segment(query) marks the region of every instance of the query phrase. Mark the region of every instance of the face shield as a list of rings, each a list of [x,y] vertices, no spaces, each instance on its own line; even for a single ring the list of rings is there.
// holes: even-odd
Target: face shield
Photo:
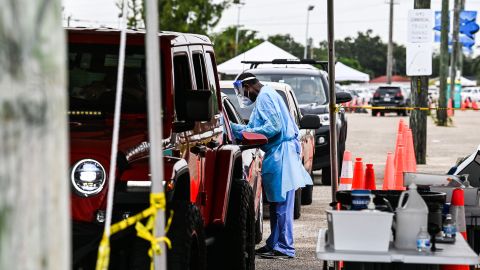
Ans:
[[[254,103],[253,102],[248,96],[248,91],[245,90],[245,85],[244,87],[243,82],[250,80],[255,79],[255,77],[248,77],[242,80],[235,80],[233,84],[237,99],[239,104],[241,108],[244,108],[249,106]]]

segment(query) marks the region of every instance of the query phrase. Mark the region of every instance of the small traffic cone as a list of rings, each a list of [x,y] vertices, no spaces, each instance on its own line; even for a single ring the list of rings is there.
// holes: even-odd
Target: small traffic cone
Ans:
[[[363,167],[363,163],[362,158],[356,158],[356,160],[354,164],[354,172],[353,177],[352,190],[365,189],[365,183]]]
[[[413,142],[412,130],[409,127],[406,131],[406,166],[405,171],[408,172],[416,172],[417,168],[416,164],[416,160]]]
[[[467,107],[467,102],[469,102],[465,99],[462,103],[461,101],[461,107],[460,107],[462,111],[466,111],[465,110]]]
[[[374,169],[373,168],[373,164],[366,164],[365,177],[365,189],[372,190],[376,190],[375,175]]]
[[[456,224],[456,228],[457,232],[461,234],[467,240],[466,224],[464,204],[464,190],[460,188],[457,188],[453,190],[452,194],[450,210],[452,217]],[[440,268],[443,270],[468,270],[470,266],[466,265],[444,265]]]
[[[472,105],[471,106],[473,110],[478,110],[478,108],[479,110],[478,105],[476,101],[472,101]]]
[[[453,116],[454,112],[453,113],[452,103],[452,99],[450,99],[448,100],[447,111],[447,116],[449,117]]]
[[[403,184],[403,174],[405,166],[404,167],[405,155],[405,147],[401,143],[398,147],[398,152],[397,159],[395,165],[395,185],[393,189],[396,190],[405,190],[405,188]]]
[[[389,190],[394,189],[395,185],[395,174],[394,157],[393,153],[389,152],[387,153],[387,157],[384,175],[383,190]]]
[[[402,133],[398,133],[400,134],[397,134],[397,138],[395,147],[394,158],[394,162],[395,166],[396,166],[398,158],[398,152],[399,154],[398,148],[400,145],[404,145],[404,137]],[[405,158],[404,156],[403,158]]]
[[[344,152],[342,164],[342,169],[340,179],[339,190],[351,190],[352,188],[353,174],[353,164],[351,156],[351,152],[347,150],[344,151]]]

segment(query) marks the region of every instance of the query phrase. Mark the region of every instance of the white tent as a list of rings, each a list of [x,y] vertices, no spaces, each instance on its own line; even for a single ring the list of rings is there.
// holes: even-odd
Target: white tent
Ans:
[[[217,66],[218,72],[228,75],[236,75],[245,70],[250,68],[250,64],[243,64],[242,61],[271,61],[275,59],[298,59],[298,58],[268,41],[264,41],[264,42],[249,50]],[[349,67],[339,62],[337,62],[335,67],[336,81],[369,81],[369,75]],[[314,66],[306,64],[296,64],[294,65],[283,65],[286,66],[292,66],[300,68],[307,68],[316,69]],[[271,64],[265,64],[258,67],[271,67]]]
[[[370,79],[368,74],[361,72],[346,65],[340,62],[337,62],[335,66],[335,81],[349,81],[368,82]]]
[[[473,80],[470,80],[462,76],[461,78],[460,76],[460,81],[461,85],[465,87],[468,86],[475,86],[477,85],[477,81]],[[438,86],[440,85],[440,82],[438,77],[434,79],[435,81],[435,85]],[[450,84],[450,77],[447,77],[447,84]],[[458,77],[455,79],[458,80]]]
[[[231,75],[236,75],[240,73],[245,70],[250,68],[250,64],[244,64],[240,62],[245,61],[270,61],[274,59],[299,59],[291,54],[268,41],[264,41],[264,42],[249,50],[221,64],[217,67],[219,72],[224,74]],[[310,68],[314,68],[313,66],[309,65],[302,65]],[[262,65],[263,68],[266,65]]]

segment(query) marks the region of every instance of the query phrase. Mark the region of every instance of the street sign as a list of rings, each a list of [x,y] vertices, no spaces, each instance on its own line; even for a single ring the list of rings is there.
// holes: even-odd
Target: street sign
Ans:
[[[406,64],[406,72],[408,76],[424,76],[432,74],[433,30],[434,22],[434,12],[430,9],[415,9],[413,10],[409,10],[408,17],[407,47]]]
[[[475,38],[474,34],[478,32],[480,28],[478,24],[476,23],[477,11],[467,11],[465,10],[460,12],[459,36],[459,40],[463,47],[464,52],[472,54],[473,50],[473,47],[475,43]],[[435,15],[435,24],[434,28],[435,42],[440,42],[441,22],[441,12],[436,10]],[[449,34],[449,40],[448,42],[451,46],[451,34]],[[453,15],[449,14],[449,19],[453,18]],[[450,33],[450,26],[449,31]]]

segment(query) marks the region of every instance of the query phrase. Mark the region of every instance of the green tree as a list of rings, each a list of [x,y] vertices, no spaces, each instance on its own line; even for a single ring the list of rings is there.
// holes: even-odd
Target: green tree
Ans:
[[[231,0],[224,0],[218,3],[213,3],[213,0],[163,0],[159,2],[159,22],[161,30],[184,32],[200,34],[206,35],[211,29],[217,25],[221,17],[223,10],[230,4]],[[144,16],[145,16],[143,4],[138,3],[141,0],[128,0],[128,21],[130,27],[143,26],[144,24]],[[122,7],[121,0],[119,0],[116,5],[120,8]]]
[[[236,27],[232,26],[227,28],[222,32],[213,34],[211,36],[213,42],[217,60],[217,63],[222,63],[234,57],[235,57],[235,41]],[[258,45],[264,41],[262,38],[257,37],[258,32],[253,30],[241,29],[239,32],[239,39],[238,50],[239,54],[244,52]]]
[[[297,42],[288,34],[284,35],[280,34],[275,34],[277,35],[270,36],[266,39],[275,45],[281,48],[299,58],[303,58],[304,52],[304,46],[301,44]]]

